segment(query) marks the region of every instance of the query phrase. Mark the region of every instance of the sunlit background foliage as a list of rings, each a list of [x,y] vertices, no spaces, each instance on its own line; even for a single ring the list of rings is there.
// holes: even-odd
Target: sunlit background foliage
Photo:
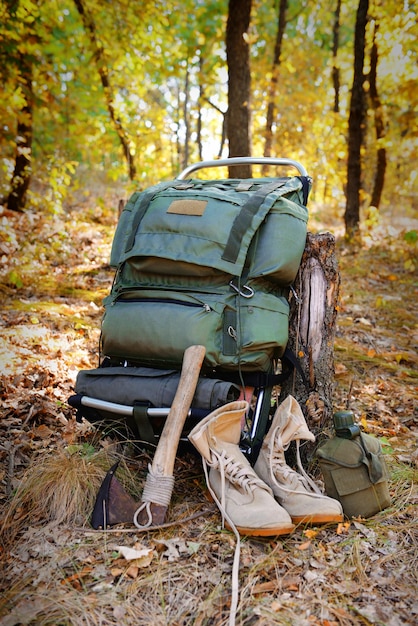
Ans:
[[[34,123],[30,205],[59,212],[76,188],[86,193],[115,184],[122,190],[145,186],[175,175],[186,165],[197,160],[229,155],[227,142],[222,143],[222,128],[228,101],[228,78],[225,49],[225,31],[228,8],[228,0],[85,0],[84,4],[93,18],[100,59],[73,0],[0,0],[0,56],[3,93],[0,103],[0,196],[7,196],[14,165],[17,119],[25,99],[21,84],[22,57],[33,60]],[[334,93],[332,81],[332,32],[337,0],[305,1],[289,0],[282,50],[274,127],[273,154],[301,160],[315,180],[313,201],[337,213],[343,204],[346,173],[348,112],[353,71],[355,3],[342,1],[339,49],[335,60],[340,73],[340,112],[333,112]],[[367,137],[363,153],[363,202],[367,209],[378,147],[386,147],[388,160],[382,206],[396,214],[402,208],[416,206],[417,146],[418,127],[416,105],[417,54],[417,18],[414,0],[370,1],[366,60],[369,56],[373,27],[377,24],[379,96],[384,110],[385,136],[376,143],[372,106],[368,102]],[[252,80],[252,155],[263,155],[267,99],[277,25],[277,2],[253,0],[251,27],[247,34],[250,43]],[[131,184],[118,136],[111,121],[98,69],[99,64],[105,67],[110,82],[115,111],[126,132],[135,161],[136,181]]]

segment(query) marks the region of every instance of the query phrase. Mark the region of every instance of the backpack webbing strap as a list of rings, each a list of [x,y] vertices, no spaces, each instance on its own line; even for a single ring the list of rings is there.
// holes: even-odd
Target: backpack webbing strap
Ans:
[[[220,378],[236,384],[241,385],[243,380],[245,385],[258,388],[269,387],[279,384],[288,379],[295,369],[300,375],[307,390],[309,390],[309,384],[301,365],[296,355],[288,346],[280,358],[282,365],[282,372],[278,374],[270,372],[255,371],[253,372],[229,372],[217,370],[217,374]]]
[[[222,257],[223,260],[234,263],[236,262],[240,250],[243,237],[249,228],[254,217],[268,194],[285,184],[284,180],[277,180],[264,186],[255,194],[249,198],[235,218],[230,231],[229,235]]]
[[[173,181],[161,183],[151,188],[147,191],[140,195],[139,202],[136,209],[134,206],[135,215],[132,222],[131,229],[125,248],[125,253],[129,252],[133,247],[138,228],[142,219],[145,214],[152,199],[159,192],[173,186]]]
[[[300,362],[297,356],[292,349],[287,346],[281,358],[282,366],[282,373],[278,375],[281,379],[280,383],[288,379],[295,369],[299,374],[307,390],[310,390],[309,383],[303,370]]]
[[[362,449],[363,455],[362,462],[366,465],[371,482],[375,484],[381,480],[384,474],[383,466],[378,454],[373,453],[368,449],[366,441],[361,431],[360,430],[359,444]]]
[[[303,205],[306,206],[307,204],[309,194],[310,190],[310,178],[306,176],[298,176],[298,177],[302,184],[303,201]]]
[[[145,442],[155,444],[155,438],[153,429],[148,417],[147,412],[148,406],[138,405],[133,405],[133,415],[135,423],[140,439]]]

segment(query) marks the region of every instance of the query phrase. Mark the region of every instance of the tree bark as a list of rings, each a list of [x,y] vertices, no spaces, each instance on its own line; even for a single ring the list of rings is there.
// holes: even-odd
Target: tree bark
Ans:
[[[81,17],[85,29],[93,49],[97,69],[102,83],[108,111],[112,122],[121,144],[124,156],[127,161],[129,178],[134,181],[136,175],[136,171],[133,152],[131,151],[129,138],[127,133],[120,118],[117,114],[114,103],[114,96],[112,87],[110,82],[108,69],[105,61],[103,48],[97,38],[95,24],[93,19],[84,4],[84,0],[74,0],[75,5]]]
[[[295,370],[292,376],[281,385],[281,400],[291,393],[300,403],[310,430],[317,435],[331,422],[333,412],[334,368],[334,353],[333,348],[336,329],[340,276],[335,251],[335,238],[331,233],[315,234],[308,233],[307,240],[300,268],[294,284],[295,293],[290,302],[289,337],[288,345],[298,357],[305,379]]]
[[[272,148],[273,138],[273,134],[272,130],[275,114],[275,100],[277,93],[278,80],[281,57],[283,35],[284,35],[286,24],[286,13],[288,5],[288,0],[280,0],[278,15],[278,22],[272,69],[271,81],[269,86],[267,111],[265,133],[265,138],[264,157],[270,157]],[[262,174],[267,176],[268,166],[263,166],[262,170]]]
[[[25,103],[20,111],[18,115],[16,135],[16,147],[15,166],[10,185],[11,188],[7,200],[7,209],[14,211],[23,211],[25,205],[26,195],[30,182],[32,169],[31,165],[32,161],[33,116],[33,96],[32,81],[33,63],[31,58],[23,53],[19,53],[19,66],[20,76],[19,80],[25,99]]]
[[[229,145],[229,157],[251,156],[250,135],[250,71],[249,48],[247,32],[250,24],[251,8],[251,0],[229,0],[229,8],[226,33],[226,51],[228,70],[228,100],[227,129]],[[235,178],[251,178],[251,165],[230,167],[229,176]]]
[[[188,64],[186,68],[184,90],[183,115],[185,130],[185,135],[183,156],[182,163],[182,169],[185,169],[187,167],[189,159],[189,149],[191,130],[190,130],[189,107],[189,69]]]
[[[375,25],[373,36],[373,41],[370,60],[370,72],[369,76],[370,94],[371,101],[374,112],[375,129],[377,144],[377,161],[373,187],[371,198],[371,207],[379,208],[384,185],[386,168],[387,163],[385,147],[380,145],[381,141],[385,136],[385,126],[383,110],[377,88],[377,79],[378,49],[376,39],[376,34],[378,27]]]
[[[360,214],[361,164],[361,148],[363,144],[365,117],[364,71],[365,37],[369,0],[359,0],[355,29],[354,56],[354,71],[348,128],[348,153],[346,207],[344,216],[346,235],[348,239],[355,239],[359,232]]]
[[[337,6],[335,11],[333,29],[333,51],[332,58],[333,56],[332,79],[334,91],[334,106],[333,110],[335,113],[339,113],[340,107],[339,103],[340,81],[340,74],[337,62],[337,58],[339,46],[340,22],[341,4],[341,0],[337,0]]]
[[[200,54],[199,61],[199,92],[198,105],[197,128],[196,132],[197,136],[198,155],[199,161],[203,161],[203,154],[202,131],[202,104],[205,99],[205,89],[202,78],[203,74],[204,62],[203,58]]]

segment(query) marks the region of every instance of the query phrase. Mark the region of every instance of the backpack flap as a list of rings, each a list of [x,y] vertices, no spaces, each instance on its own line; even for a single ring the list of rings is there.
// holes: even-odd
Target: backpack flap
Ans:
[[[188,275],[207,273],[207,268],[234,276],[241,276],[250,244],[255,234],[272,210],[275,216],[269,222],[270,239],[262,242],[270,261],[259,260],[251,270],[251,277],[273,273],[275,250],[280,250],[278,265],[284,267],[291,257],[292,281],[299,265],[306,238],[307,209],[301,204],[302,184],[298,177],[286,179],[256,179],[251,181],[251,188],[240,192],[239,180],[214,181],[191,181],[187,184],[179,181],[155,186],[142,194],[134,194],[123,211],[115,235],[111,256],[111,266],[117,266],[135,257],[154,260],[154,272],[159,273],[157,259],[189,264]],[[277,236],[282,238],[287,231],[290,244],[285,247],[278,245]],[[173,265],[170,273],[176,274],[177,265]],[[163,264],[162,272],[166,272],[168,264]],[[290,277],[286,277],[287,285]]]
[[[270,371],[272,360],[281,356],[286,348],[288,336],[288,286],[297,273],[306,240],[307,210],[303,203],[306,198],[306,179],[294,178],[233,179],[210,181],[197,180],[164,182],[140,194],[134,194],[122,213],[114,239],[111,262],[118,267],[111,293],[104,301],[105,309],[102,326],[102,354],[114,358],[123,359],[151,367],[180,367],[185,348],[194,344],[206,346],[205,367],[218,370]]]

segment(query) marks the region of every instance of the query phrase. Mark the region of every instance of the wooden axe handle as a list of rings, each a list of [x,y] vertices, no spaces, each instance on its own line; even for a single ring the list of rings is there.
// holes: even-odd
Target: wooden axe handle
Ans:
[[[186,349],[184,354],[182,368],[178,387],[157,446],[146,482],[141,505],[134,515],[134,522],[136,526],[141,527],[153,524],[158,525],[164,523],[168,505],[168,501],[171,496],[174,465],[179,442],[184,425],[196,388],[201,368],[205,355],[206,350],[204,346],[195,345]],[[156,494],[160,485],[162,494]]]
[[[172,476],[174,468],[176,454],[183,427],[195,393],[201,368],[206,351],[204,346],[194,345],[185,350],[179,384],[162,432],[153,458],[152,469],[156,474],[164,476]]]

